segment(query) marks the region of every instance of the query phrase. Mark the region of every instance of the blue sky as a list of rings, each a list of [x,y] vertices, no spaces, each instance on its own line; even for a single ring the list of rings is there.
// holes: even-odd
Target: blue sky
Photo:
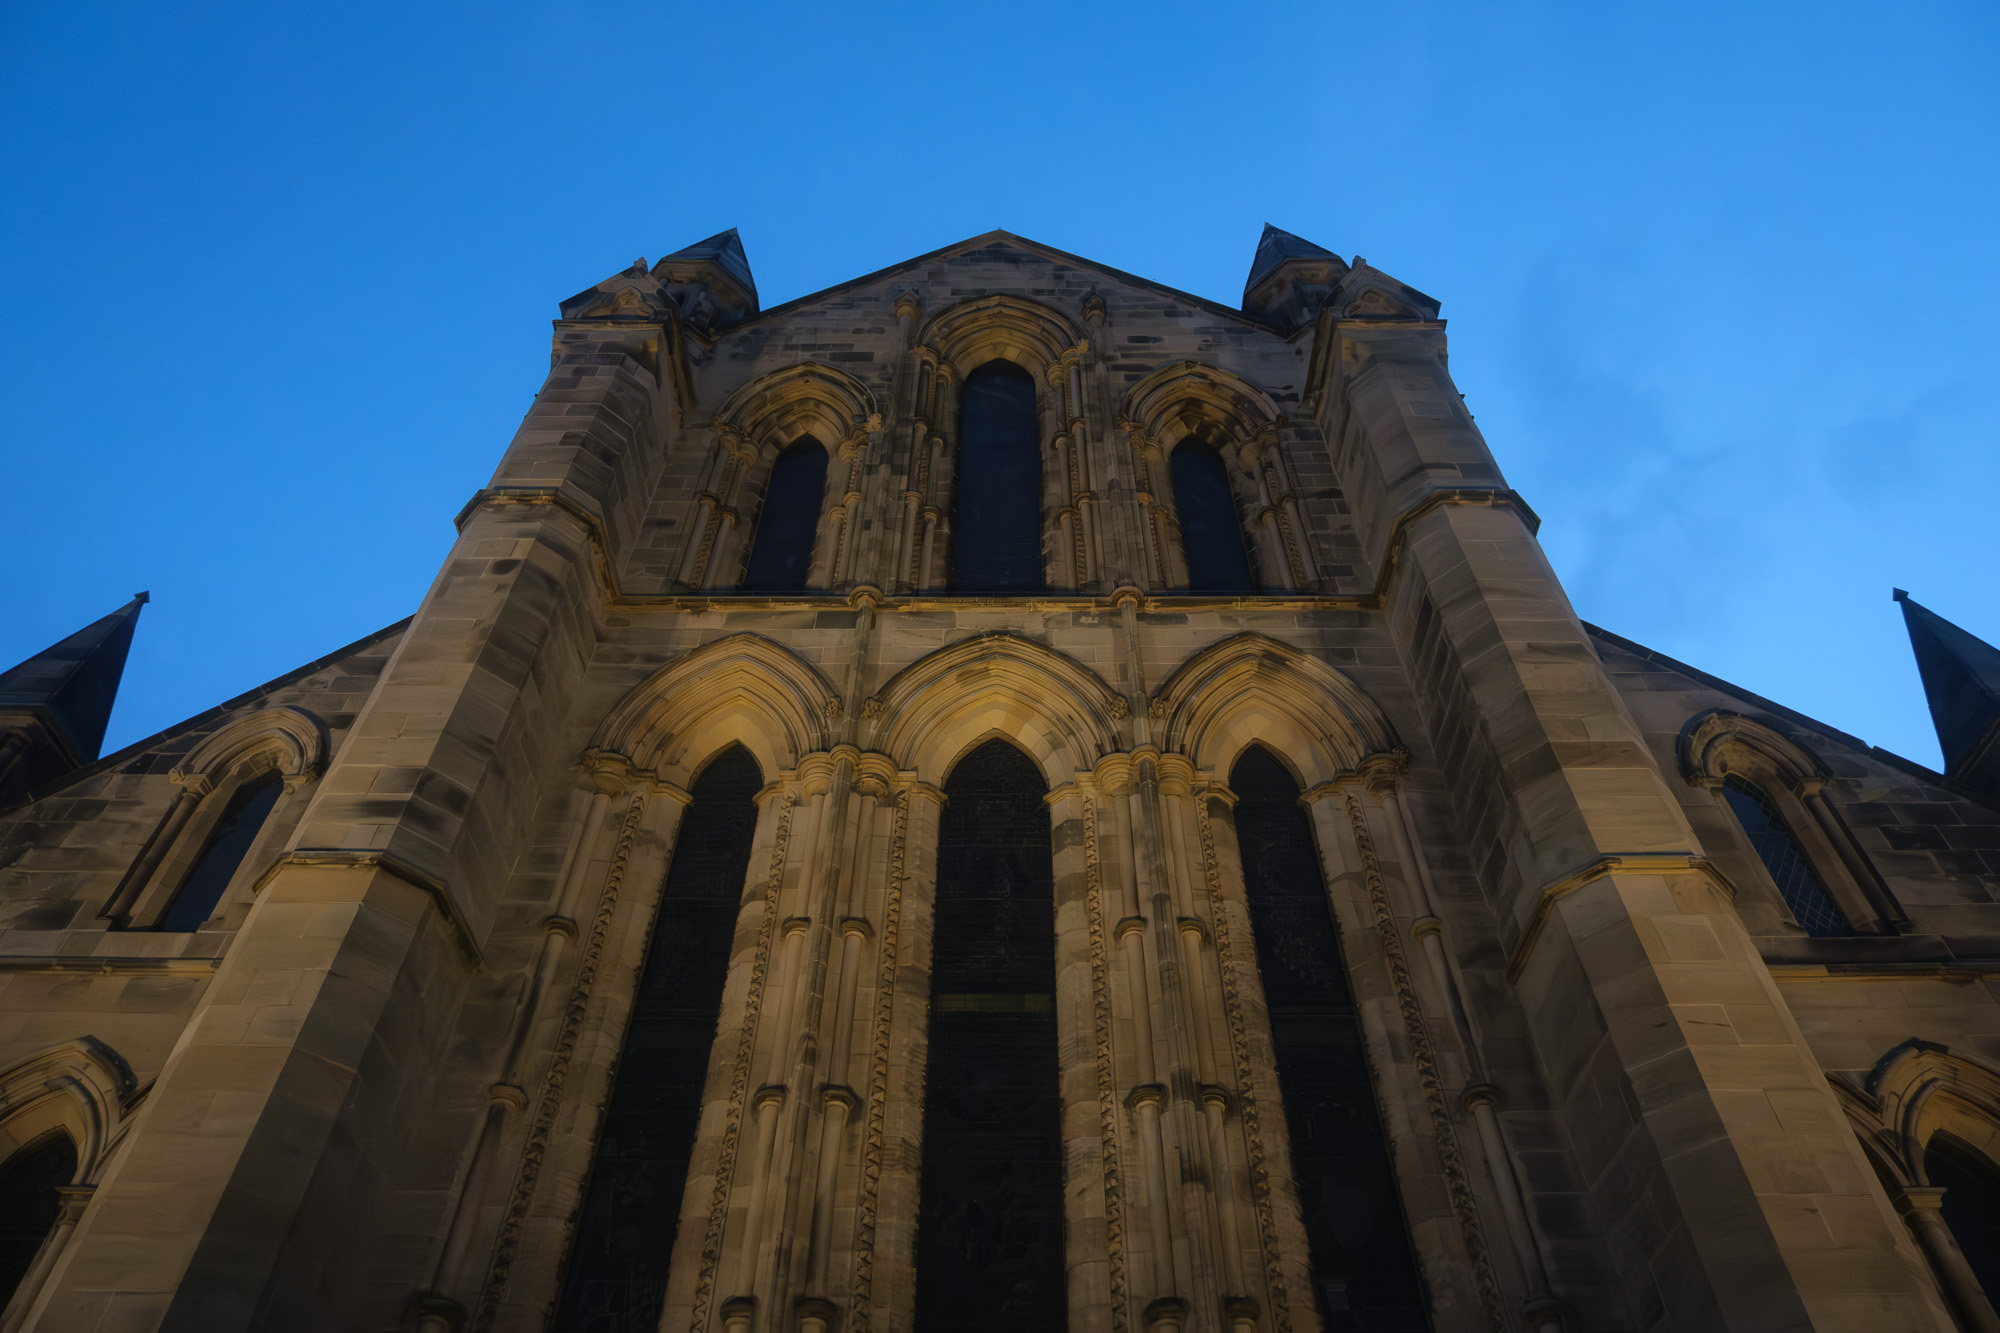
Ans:
[[[1584,617],[1926,764],[1938,755],[1890,586],[1996,642],[2000,430],[1991,411],[2000,299],[2000,13],[1989,4],[790,5],[105,5],[20,2],[0,8],[0,450],[9,489],[0,662],[14,661],[150,588],[108,749],[141,737],[408,614],[450,545],[452,515],[485,480],[542,378],[555,302],[627,264],[739,226],[767,306],[998,226],[1232,305],[1265,220],[1383,268],[1444,302],[1455,376]]]

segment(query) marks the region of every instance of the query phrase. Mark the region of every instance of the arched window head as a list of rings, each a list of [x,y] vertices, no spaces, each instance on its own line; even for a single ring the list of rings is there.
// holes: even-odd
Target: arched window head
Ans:
[[[242,784],[233,794],[174,898],[153,928],[162,931],[192,932],[199,929],[214,915],[227,888],[283,790],[283,782],[275,772]]]
[[[1034,380],[1024,369],[1007,360],[994,360],[978,368],[966,378],[962,395],[954,525],[954,587],[967,592],[1028,592],[1044,587],[1041,522],[1041,449]]]
[[[62,1204],[59,1189],[72,1183],[79,1162],[75,1146],[68,1134],[56,1129],[27,1144],[0,1165],[0,1308],[4,1308],[27,1274],[55,1222]]]
[[[820,515],[828,463],[827,451],[812,436],[804,436],[780,453],[772,466],[742,587],[746,591],[795,591],[806,587]]]
[[[1772,801],[1756,786],[1736,775],[1726,777],[1723,788],[1725,797],[1797,922],[1814,938],[1855,934],[1853,925],[1832,896]]]
[[[1189,573],[1189,588],[1198,591],[1246,591],[1255,587],[1224,461],[1217,449],[1191,438],[1175,448],[1170,459],[1175,507]]]

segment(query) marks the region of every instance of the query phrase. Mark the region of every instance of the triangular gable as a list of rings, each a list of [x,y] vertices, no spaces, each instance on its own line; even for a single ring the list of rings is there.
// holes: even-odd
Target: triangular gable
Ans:
[[[1273,331],[1273,325],[1225,305],[1001,229],[996,229],[801,296],[765,310],[736,327],[745,328],[771,317],[785,314],[842,293],[887,280],[912,270],[1000,245],[1023,250],[1056,263],[1071,265],[1104,275],[1108,279],[1161,294],[1214,315],[1225,317],[1264,331]]]

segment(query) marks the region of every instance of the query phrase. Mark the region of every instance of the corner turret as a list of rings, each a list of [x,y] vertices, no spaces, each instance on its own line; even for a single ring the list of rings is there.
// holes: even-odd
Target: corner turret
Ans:
[[[1258,243],[1244,291],[1241,308],[1247,314],[1275,325],[1288,335],[1315,319],[1350,268],[1340,257],[1311,242],[1267,223]]]
[[[142,606],[151,599],[140,591],[125,606],[0,674],[0,804],[98,758]]]
[[[1904,590],[1895,589],[1892,596],[1901,606],[1943,755],[1946,775],[1978,790],[2000,794],[2000,650],[1913,601]]]

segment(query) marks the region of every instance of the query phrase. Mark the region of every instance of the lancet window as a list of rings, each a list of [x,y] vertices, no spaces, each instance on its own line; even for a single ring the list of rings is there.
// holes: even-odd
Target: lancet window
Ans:
[[[735,744],[707,764],[692,788],[692,801],[684,813],[599,1137],[559,1307],[558,1328],[652,1329],[658,1323],[728,963],[732,933],[745,882],[763,778],[754,757]]]
[[[277,773],[269,773],[236,789],[174,897],[153,928],[162,931],[190,932],[200,930],[215,914],[223,896],[285,788]]]
[[[829,460],[825,448],[810,435],[802,437],[778,455],[771,469],[742,586],[745,591],[793,591],[805,588],[808,580],[821,511]]]
[[[68,1134],[57,1128],[21,1148],[0,1165],[0,1309],[4,1309],[30,1270],[61,1210],[60,1188],[71,1183],[79,1163],[75,1146]]]
[[[1291,1164],[1304,1220],[1321,1318],[1326,1327],[1418,1333],[1429,1326],[1364,1050],[1354,998],[1348,990],[1338,931],[1320,874],[1311,827],[1299,804],[1301,789],[1291,773],[1262,745],[1251,745],[1234,764],[1229,782],[1238,797],[1235,818],[1247,898],[1291,1143]]]
[[[1939,1210],[1966,1260],[1990,1300],[2000,1289],[2000,1175],[1983,1155],[1952,1140],[1948,1134],[1934,1134],[1924,1153],[1924,1173],[1930,1185],[1944,1190]]]
[[[980,1333],[1064,1327],[1063,1187],[1055,994],[1053,862],[1045,783],[1035,765],[1011,744],[995,738],[962,759],[944,785],[947,799],[940,829],[918,1242],[915,1327]]]
[[[1026,592],[1044,587],[1041,522],[1041,447],[1035,383],[1027,371],[1007,360],[996,358],[968,374],[962,391],[954,521],[954,587],[963,592]]]
[[[1854,927],[1827,888],[1771,799],[1755,785],[1732,773],[1723,784],[1723,794],[1795,919],[1813,937],[1853,935]]]
[[[1225,462],[1215,448],[1191,438],[1174,449],[1170,461],[1176,511],[1187,566],[1190,589],[1197,591],[1251,591],[1255,586]]]

